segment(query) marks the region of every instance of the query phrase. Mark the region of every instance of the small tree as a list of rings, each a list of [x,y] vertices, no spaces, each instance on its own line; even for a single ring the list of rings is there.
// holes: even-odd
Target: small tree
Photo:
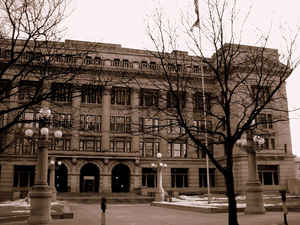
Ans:
[[[286,98],[285,85],[286,80],[298,63],[291,60],[295,49],[295,36],[290,38],[291,42],[286,42],[286,53],[279,56],[277,50],[266,48],[270,37],[261,35],[260,47],[242,46],[240,36],[242,30],[236,30],[236,23],[241,20],[238,16],[236,2],[231,5],[227,1],[207,0],[208,19],[198,19],[191,30],[191,24],[187,23],[184,30],[188,37],[187,41],[189,48],[196,56],[190,57],[184,52],[176,50],[179,38],[184,35],[177,34],[178,28],[171,29],[170,23],[165,24],[161,13],[157,13],[157,17],[153,25],[148,26],[149,35],[157,51],[151,55],[160,61],[162,71],[160,75],[162,79],[161,83],[156,83],[157,88],[168,93],[166,97],[159,98],[169,103],[172,98],[172,109],[166,104],[158,109],[168,118],[173,117],[176,124],[166,124],[161,129],[177,126],[185,131],[176,137],[188,137],[193,145],[201,152],[205,152],[213,164],[224,177],[229,206],[228,225],[238,225],[233,168],[234,164],[233,158],[236,143],[243,135],[252,130],[257,134],[264,135],[263,127],[270,126],[274,123],[288,121],[288,111]],[[202,127],[192,122],[191,113],[195,112],[195,107],[201,114],[201,118],[207,122]],[[223,149],[223,163],[209,150],[213,144],[219,150]],[[211,58],[206,58],[204,49],[213,49],[215,53]],[[201,44],[201,37],[205,37],[205,48]],[[190,101],[183,101],[188,94]],[[204,135],[210,140],[205,140]],[[271,115],[265,115],[267,111]],[[207,124],[208,119],[211,123]]]

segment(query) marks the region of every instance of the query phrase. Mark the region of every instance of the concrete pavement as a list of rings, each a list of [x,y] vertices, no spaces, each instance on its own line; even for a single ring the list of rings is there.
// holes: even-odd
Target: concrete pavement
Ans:
[[[227,213],[208,214],[208,213],[193,212],[149,206],[150,204],[113,204],[108,206],[106,214],[106,224],[109,225],[174,225],[227,225]],[[71,206],[74,213],[74,219],[52,220],[51,225],[87,225],[100,224],[101,216],[100,205],[94,204],[70,203]],[[246,215],[243,213],[239,213],[239,225],[277,225],[282,224],[282,213],[278,212],[268,212],[263,215]],[[288,214],[288,225],[300,225],[300,212],[292,212]],[[27,224],[25,220],[19,222],[3,223],[1,224],[14,225],[23,225]]]

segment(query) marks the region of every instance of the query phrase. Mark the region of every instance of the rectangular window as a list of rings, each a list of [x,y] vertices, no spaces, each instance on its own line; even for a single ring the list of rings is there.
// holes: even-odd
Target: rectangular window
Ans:
[[[212,131],[212,121],[208,120],[206,122],[206,130],[205,127],[205,120],[194,120],[193,123],[193,132],[194,130],[196,134],[201,134],[208,133],[205,131]]]
[[[270,87],[268,86],[253,86],[251,87],[252,91],[252,99],[257,102],[258,105],[262,105],[266,103],[266,102],[270,97]]]
[[[130,88],[122,87],[112,87],[111,96],[111,104],[114,105],[130,105],[130,92],[131,94]]]
[[[168,145],[168,156],[174,158],[187,158],[187,144],[183,142],[182,143],[178,142],[174,143],[175,142],[169,142]]]
[[[196,92],[193,97],[194,102],[194,106],[193,108],[194,112],[199,112],[203,113],[204,111],[203,92]],[[206,110],[207,113],[211,112],[211,93],[204,93],[205,98]]]
[[[103,88],[102,86],[92,85],[82,85],[81,90],[81,103],[86,104],[101,104],[102,102]]]
[[[140,132],[142,132],[146,134],[151,134],[156,133],[156,135],[159,131],[159,119],[155,118],[140,118],[139,128]]]
[[[279,185],[279,166],[277,165],[258,165],[258,171],[259,177],[261,184],[266,185]]]
[[[111,116],[110,127],[112,133],[130,133],[131,131],[131,119],[130,117],[122,116]]]
[[[199,168],[199,187],[207,187],[207,169],[205,168]],[[209,179],[210,185],[211,187],[215,187],[215,168],[209,168],[209,177],[210,181]]]
[[[61,83],[52,83],[51,88],[51,100],[56,102],[60,102],[71,103],[72,101],[72,89],[73,89],[71,84]]]
[[[143,157],[155,157],[156,155],[159,151],[159,141],[154,139],[144,139],[144,140],[140,142],[140,156]]]
[[[82,130],[89,131],[100,132],[101,130],[101,116],[95,115],[80,115],[80,129]]]
[[[193,65],[193,72],[195,73],[199,73],[200,72],[199,67],[198,65]]]
[[[38,96],[40,92],[38,91],[40,86],[39,87],[40,83],[39,81],[21,81],[20,84],[19,88],[18,97],[20,101],[27,101],[32,100]]]
[[[157,183],[157,173],[156,169],[152,168],[142,168],[142,186],[152,188],[156,187]]]
[[[206,152],[203,150],[202,150],[200,146],[197,146],[197,157],[201,159],[206,159]],[[209,140],[208,143],[208,149],[214,156],[214,147],[213,142],[212,144]],[[204,139],[203,141],[202,139],[202,143],[205,143]]]
[[[177,108],[175,107],[179,106],[183,108],[185,107],[186,99],[186,92],[182,91],[169,91],[167,95],[167,107],[170,108]]]
[[[55,138],[51,139],[50,148],[50,150],[55,151],[70,151],[71,149],[71,137],[64,137],[62,138]]]
[[[171,168],[171,184],[172,188],[181,188],[188,187],[188,173],[189,169],[187,168]]]
[[[158,107],[159,99],[159,92],[158,90],[150,89],[141,89],[140,92],[140,106],[148,106],[146,107],[154,106]]]
[[[131,139],[125,138],[115,138],[110,141],[110,147],[111,151],[116,152],[131,152]]]
[[[28,188],[33,186],[34,184],[34,178],[35,170],[35,166],[23,166],[15,165],[14,168],[14,174],[13,187],[18,187],[16,188],[22,187],[26,187]]]
[[[273,121],[272,114],[260,113],[257,117],[257,126],[260,128],[269,129],[273,129]]]
[[[81,137],[80,140],[80,145],[79,147],[80,151],[95,152],[100,152],[101,150],[101,141],[100,137]]]
[[[12,89],[10,82],[11,84],[10,80],[6,79],[0,79],[0,102],[8,101],[9,99],[9,94],[11,90],[11,87]]]
[[[38,139],[34,138],[26,138],[20,137],[15,140],[15,154],[18,155],[34,155],[37,153],[38,149]]]
[[[72,115],[70,114],[60,113],[56,113],[52,115],[52,118],[51,123],[52,127],[57,128],[65,128],[67,129],[72,128]]]

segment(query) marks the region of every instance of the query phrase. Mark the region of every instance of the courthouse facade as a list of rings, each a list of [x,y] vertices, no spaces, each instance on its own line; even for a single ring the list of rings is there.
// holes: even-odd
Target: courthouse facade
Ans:
[[[156,184],[156,169],[151,167],[152,163],[157,161],[156,152],[162,153],[162,161],[168,165],[163,170],[163,185],[166,190],[172,190],[180,192],[207,192],[206,163],[205,154],[199,153],[195,147],[189,144],[190,139],[173,139],[172,129],[161,129],[162,121],[171,121],[163,114],[155,109],[162,104],[171,105],[172,98],[168,96],[167,91],[157,89],[155,83],[163,82],[160,76],[160,62],[148,51],[124,48],[116,44],[91,43],[67,40],[58,44],[64,51],[56,56],[55,67],[62,67],[71,63],[80,63],[80,72],[68,86],[58,79],[51,82],[48,88],[57,88],[48,104],[53,113],[50,125],[51,130],[58,128],[63,131],[63,137],[57,141],[50,137],[49,152],[49,159],[55,160],[55,185],[58,192],[97,192],[97,193],[154,191]],[[37,129],[37,124],[33,121],[37,118],[38,107],[33,107],[24,113],[24,119],[33,120],[30,124],[16,125],[14,133],[7,138],[13,139],[14,143],[0,155],[0,191],[2,195],[9,196],[13,193],[30,190],[34,182],[37,165],[37,142],[24,137],[24,130],[28,128]],[[265,129],[270,133],[263,150],[257,153],[258,173],[265,190],[278,190],[282,185],[286,185],[288,179],[295,177],[294,170],[294,158],[291,147],[289,122],[280,122],[272,125],[270,120]],[[244,192],[246,183],[248,166],[246,153],[237,148],[234,152],[234,173],[236,180],[236,187],[238,192]],[[203,120],[201,98],[195,97],[195,93],[187,93],[183,96],[192,108],[190,112],[194,124],[202,126]],[[209,165],[210,184],[213,191],[225,191],[225,186],[222,176],[210,162]],[[184,67],[185,73],[195,77],[201,77],[200,63],[199,58],[190,55],[186,52],[179,52],[191,61],[189,65]],[[26,99],[30,91],[28,87],[34,83],[34,79],[25,81],[19,86],[18,95],[12,96],[7,104],[15,104]],[[206,92],[215,92],[214,81],[206,80],[205,85]],[[224,157],[222,149],[215,146],[213,150],[218,160],[223,161]],[[72,58],[72,50],[85,52],[81,57]],[[77,93],[73,91],[72,84],[81,87]],[[266,119],[272,120],[271,112],[264,114]],[[278,55],[277,50],[267,49],[274,55]],[[181,133],[180,128],[173,127],[173,131]],[[1,124],[6,122],[9,118],[2,118]],[[281,104],[287,110],[287,101]],[[256,47],[243,46],[245,50]],[[147,129],[151,128],[151,132],[140,132]],[[1,54],[1,59],[5,59],[5,54]],[[202,79],[198,79],[200,88]],[[6,51],[2,48],[1,53]]]

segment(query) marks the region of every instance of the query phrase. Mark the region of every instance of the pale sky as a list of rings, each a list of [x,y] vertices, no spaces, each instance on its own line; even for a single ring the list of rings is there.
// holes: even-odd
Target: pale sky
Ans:
[[[73,11],[66,22],[67,29],[65,39],[120,44],[124,47],[139,49],[153,49],[153,46],[146,33],[146,24],[153,13],[155,8],[161,8],[167,17],[175,20],[180,17],[181,12],[185,12],[189,9],[192,16],[194,12],[193,5],[194,0],[113,0],[109,1],[99,0],[71,0],[71,8]],[[298,25],[300,28],[300,16],[299,12],[300,4],[299,0],[242,0],[238,1],[241,6],[241,15],[251,7],[250,15],[247,21],[250,28],[244,32],[243,40],[242,44],[249,44],[255,39],[253,30],[267,31],[271,30],[271,41],[268,47],[273,48],[282,48],[282,43],[278,38],[283,30],[287,32],[295,33]],[[300,82],[300,67],[292,73],[287,83],[287,91],[288,95],[289,109],[300,108],[300,97],[297,92]],[[293,152],[300,156],[300,124],[300,112],[290,114],[290,121]],[[201,5],[205,1],[199,0],[200,14],[205,13]],[[300,57],[300,37],[297,45],[299,50],[297,56]]]

